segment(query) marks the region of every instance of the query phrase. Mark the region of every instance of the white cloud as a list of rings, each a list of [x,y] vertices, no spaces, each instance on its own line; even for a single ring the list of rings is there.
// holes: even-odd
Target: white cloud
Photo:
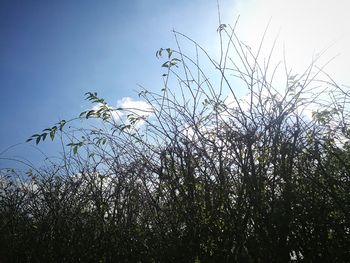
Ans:
[[[144,101],[139,100],[135,100],[129,97],[125,97],[118,101],[117,106],[119,108],[121,108],[134,113],[138,115],[148,116],[153,113],[154,110],[153,109],[151,105]]]
[[[113,112],[115,120],[118,120],[130,114],[134,115],[136,117],[141,117],[138,121],[134,123],[134,128],[138,128],[144,124],[144,119],[148,118],[154,111],[154,109],[151,105],[144,101],[140,100],[135,100],[129,97],[125,97],[123,98],[117,102],[117,109],[119,109]],[[125,123],[129,123],[128,119]]]
[[[137,117],[141,117],[133,124],[134,128],[138,128],[145,123],[145,119],[149,117],[154,111],[154,109],[151,105],[144,101],[140,100],[135,100],[129,97],[124,97],[117,101],[117,106],[115,107],[109,105],[105,105],[111,110],[110,113],[114,122],[122,121],[126,124],[130,124],[128,116],[132,115],[137,118]],[[98,111],[104,104],[98,103],[91,108],[91,110]]]

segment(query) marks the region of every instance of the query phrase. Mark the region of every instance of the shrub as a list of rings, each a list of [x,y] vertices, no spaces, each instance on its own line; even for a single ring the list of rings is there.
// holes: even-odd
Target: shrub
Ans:
[[[218,27],[221,53],[215,60],[196,41],[174,30],[177,49],[161,49],[155,54],[162,60],[164,87],[159,93],[144,89],[138,94],[147,108],[112,107],[95,92],[86,93],[86,98],[94,105],[77,118],[69,121],[71,128],[67,128],[64,120],[29,139],[41,143],[48,135],[52,139],[58,136],[67,143],[61,162],[45,169],[31,169],[26,176],[11,170],[2,171],[0,194],[1,257],[3,261],[56,262],[285,262],[293,260],[299,262],[346,262],[350,260],[350,206],[349,91],[337,84],[317,66],[317,58],[300,75],[285,69],[284,82],[274,80],[275,74],[282,74],[279,69],[260,57],[260,50],[254,51],[240,40],[231,26],[223,24]],[[191,56],[182,52],[181,40],[194,47],[195,55]],[[81,124],[80,119],[92,124],[73,128]]]

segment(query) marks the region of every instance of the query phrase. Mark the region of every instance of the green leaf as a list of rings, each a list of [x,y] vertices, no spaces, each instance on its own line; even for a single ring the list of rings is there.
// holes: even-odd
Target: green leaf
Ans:
[[[42,137],[42,141],[45,141],[46,138],[48,133],[43,133],[41,137]]]
[[[65,126],[66,122],[65,120],[61,120],[58,124],[59,124],[59,129],[61,132],[64,126]]]
[[[88,111],[88,113],[86,114],[86,118],[90,118],[89,117],[96,114],[97,113],[93,110],[92,110]]]
[[[159,59],[162,55],[162,51],[165,49],[161,48],[156,52],[156,57]]]
[[[172,56],[173,50],[171,48],[167,48],[166,50],[168,53],[168,57],[170,60],[171,54]]]
[[[170,68],[171,66],[178,65],[176,64],[182,60],[175,58],[171,59],[173,60],[167,61],[161,65],[163,66],[161,67]]]
[[[125,126],[121,127],[121,131],[126,130],[124,129],[128,129],[132,126],[130,125],[123,125]]]
[[[84,112],[81,112],[79,116],[80,118],[86,115],[87,111],[82,111]]]
[[[55,131],[57,130],[54,129],[50,131],[50,137],[53,142],[55,135]]]
[[[33,170],[30,168],[26,173],[29,177],[33,176]]]
[[[226,28],[228,26],[226,24],[222,24],[218,27],[217,32],[220,32]]]

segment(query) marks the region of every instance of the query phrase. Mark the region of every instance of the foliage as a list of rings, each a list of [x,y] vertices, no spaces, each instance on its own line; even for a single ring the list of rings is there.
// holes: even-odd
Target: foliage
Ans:
[[[2,262],[256,262],[350,262],[350,171],[349,92],[329,79],[319,81],[324,69],[316,67],[317,59],[303,73],[296,75],[285,69],[285,82],[273,81],[278,68],[272,68],[268,61],[261,62],[260,49],[255,53],[237,37],[235,29],[228,25],[220,25],[218,32],[220,39],[220,54],[216,61],[197,43],[185,35],[174,31],[177,49],[160,49],[155,55],[162,60],[164,86],[159,94],[143,89],[138,95],[150,106],[148,111],[128,108],[112,108],[94,92],[87,93],[86,98],[94,104],[93,108],[81,113],[78,118],[70,121],[62,121],[29,139],[40,143],[49,134],[52,140],[57,134],[67,143],[61,162],[46,168],[32,168],[24,175],[12,170],[1,170],[0,193],[0,257]],[[77,119],[84,121],[97,120],[99,125],[71,130],[64,125],[69,122],[73,126]],[[194,46],[196,56],[192,57],[182,53],[180,39]],[[200,62],[206,60],[212,64],[213,70],[204,69]],[[247,89],[247,96],[240,96],[238,90]],[[314,108],[313,117],[306,114]]]

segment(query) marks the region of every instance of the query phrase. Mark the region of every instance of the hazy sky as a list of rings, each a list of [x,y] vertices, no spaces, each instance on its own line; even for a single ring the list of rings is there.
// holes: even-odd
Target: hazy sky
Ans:
[[[271,45],[273,38],[279,33],[278,43],[279,48],[277,51],[282,52],[284,44],[285,47],[287,62],[289,66],[298,71],[310,63],[313,56],[325,49],[329,48],[319,63],[320,65],[337,55],[331,64],[325,70],[341,82],[350,84],[350,76],[347,69],[350,58],[350,18],[349,14],[350,6],[350,1],[345,0],[255,0],[249,3],[246,14],[242,16],[242,23],[247,36],[246,41],[257,44],[256,37],[256,32],[263,31],[266,25],[265,21],[271,20],[269,30],[270,42],[267,41],[266,46]],[[280,59],[281,55],[280,53],[275,56]]]
[[[0,152],[13,144],[24,142],[30,135],[43,129],[63,118],[68,119],[76,116],[89,105],[83,100],[86,91],[96,91],[112,104],[116,104],[127,96],[136,99],[137,83],[153,90],[160,90],[162,70],[154,52],[161,47],[176,47],[171,32],[173,28],[190,36],[203,45],[212,50],[217,42],[217,17],[216,0],[168,0],[92,1],[88,0],[60,1],[0,0],[0,89],[1,93],[0,111]],[[308,0],[221,0],[222,23],[232,23],[240,13],[239,31],[242,38],[253,46],[257,43],[267,23],[271,18],[271,24],[266,44],[267,48],[278,32],[280,47],[285,43],[288,65],[297,71],[310,62],[313,54],[333,44],[325,56],[326,60],[338,54],[340,55],[327,70],[343,83],[350,84],[350,76],[347,71],[350,54],[350,16],[346,13],[349,9],[348,1]],[[22,145],[6,153],[7,156],[26,156],[28,145]],[[49,150],[49,143],[45,143],[42,148]]]

